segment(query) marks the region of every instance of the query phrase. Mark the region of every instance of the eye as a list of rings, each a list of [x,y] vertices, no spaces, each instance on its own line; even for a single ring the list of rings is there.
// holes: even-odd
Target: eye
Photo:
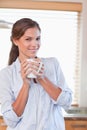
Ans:
[[[30,38],[26,38],[27,41],[31,41],[32,40],[31,36]]]
[[[36,40],[39,41],[40,39],[40,37],[37,37]]]

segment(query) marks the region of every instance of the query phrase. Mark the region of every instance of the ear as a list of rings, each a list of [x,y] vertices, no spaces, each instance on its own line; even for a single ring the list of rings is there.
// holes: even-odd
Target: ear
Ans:
[[[18,46],[18,40],[13,39],[13,43],[17,46]]]

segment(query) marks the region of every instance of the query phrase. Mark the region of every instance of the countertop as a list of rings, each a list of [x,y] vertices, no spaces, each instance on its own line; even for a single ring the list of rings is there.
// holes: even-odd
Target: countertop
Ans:
[[[76,119],[81,120],[87,120],[87,115],[83,114],[85,115],[77,114],[65,114],[64,117],[64,119],[71,120],[78,120]]]
[[[62,110],[62,112],[65,120],[66,119],[73,120],[77,119],[82,120],[87,120],[87,113],[69,113],[64,110]],[[3,116],[1,112],[1,104],[0,106],[0,118],[3,118]],[[76,109],[75,107],[74,110],[77,109],[75,110],[79,110],[79,108]],[[85,110],[83,109],[81,109],[81,110]],[[71,109],[73,110],[72,107]],[[85,109],[86,110],[86,107]],[[69,110],[70,110],[70,109],[69,108]]]
[[[0,107],[0,118],[2,118],[1,108],[1,104]]]
[[[87,108],[85,107],[73,107],[69,108],[69,109],[65,111],[66,110],[63,110],[63,114],[65,119],[74,120],[78,119],[81,120],[87,120]]]
[[[87,117],[85,116],[75,115],[77,116],[73,115],[64,115],[64,119],[67,120],[78,120],[76,119],[81,120],[87,120]],[[2,113],[1,115],[0,113],[0,119],[4,118],[3,117]]]

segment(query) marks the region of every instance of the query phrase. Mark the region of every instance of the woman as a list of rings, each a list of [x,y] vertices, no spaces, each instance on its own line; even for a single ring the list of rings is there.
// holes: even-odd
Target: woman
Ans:
[[[7,130],[65,130],[64,121],[64,120],[61,109],[64,108],[64,109],[68,108],[71,104],[72,98],[72,93],[70,89],[69,89],[67,85],[60,66],[56,58],[39,58],[37,57],[37,53],[40,47],[41,43],[40,44],[41,34],[41,30],[37,22],[27,18],[24,18],[19,20],[13,25],[11,39],[12,43],[12,47],[10,52],[9,61],[9,66],[0,71],[0,98],[2,106],[1,110],[2,110],[3,117],[7,125]],[[30,78],[27,76],[31,73],[32,73],[37,77],[35,78]],[[34,62],[31,62],[27,59],[30,59],[32,58]]]

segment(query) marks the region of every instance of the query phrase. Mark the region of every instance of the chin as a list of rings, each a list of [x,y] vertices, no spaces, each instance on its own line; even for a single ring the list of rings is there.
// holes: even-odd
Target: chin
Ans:
[[[38,57],[35,55],[31,55],[28,57],[33,58]]]

